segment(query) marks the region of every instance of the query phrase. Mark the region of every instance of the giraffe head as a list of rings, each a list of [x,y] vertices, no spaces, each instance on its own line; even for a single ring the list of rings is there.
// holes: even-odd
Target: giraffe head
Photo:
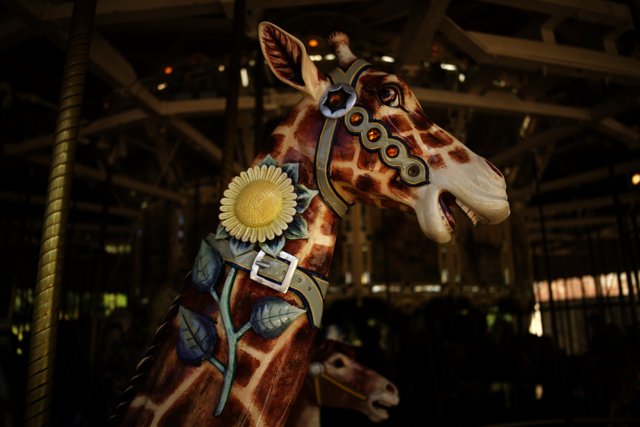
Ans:
[[[348,205],[358,202],[415,212],[423,232],[435,241],[443,243],[450,240],[455,224],[451,208],[456,204],[473,222],[498,223],[509,217],[509,208],[504,177],[490,162],[472,152],[458,140],[431,121],[425,114],[419,102],[406,83],[396,75],[377,70],[351,53],[348,37],[343,33],[333,33],[328,40],[338,59],[339,67],[328,75],[322,74],[311,60],[302,42],[275,25],[263,22],[259,27],[260,43],[269,67],[280,80],[304,94],[301,103],[317,121],[316,127],[321,131],[315,143],[315,178],[324,200],[339,214],[343,214]]]

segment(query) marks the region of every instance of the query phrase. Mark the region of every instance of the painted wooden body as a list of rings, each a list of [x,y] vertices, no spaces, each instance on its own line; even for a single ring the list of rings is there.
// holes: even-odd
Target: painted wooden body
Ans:
[[[349,131],[344,122],[349,118],[339,119],[331,138],[330,163],[326,177],[346,205],[358,202],[416,212],[424,234],[440,243],[449,240],[455,223],[449,207],[457,203],[472,221],[499,222],[508,216],[509,210],[503,177],[495,168],[429,120],[406,84],[396,76],[365,66],[354,84],[358,106],[365,109],[367,122],[378,123],[429,170],[428,179],[423,185],[408,185],[378,151],[366,149],[361,135]],[[158,332],[152,349],[141,363],[116,417],[121,425],[198,426],[279,426],[284,424],[294,401],[305,379],[315,332],[307,317],[300,316],[278,337],[266,339],[249,330],[238,342],[236,374],[226,406],[218,416],[214,415],[215,404],[220,399],[223,375],[210,364],[191,365],[180,360],[176,351],[179,323],[176,316],[178,304],[213,320],[218,337],[225,336],[218,304],[212,297],[187,286]],[[327,120],[319,110],[319,101],[332,86],[330,80],[316,69],[300,41],[272,24],[262,23],[259,29],[261,45],[269,66],[277,77],[305,95],[301,101],[273,133],[264,149],[252,164],[257,165],[269,156],[279,165],[299,164],[299,183],[312,190],[318,190],[317,146]],[[301,267],[320,276],[328,275],[340,217],[327,201],[329,197],[324,193],[312,198],[309,207],[300,214],[307,224],[308,232],[304,238],[286,240],[283,250],[298,258]],[[300,298],[293,292],[282,294],[252,281],[244,271],[238,271],[230,296],[230,304],[234,328],[239,328],[249,318],[255,302],[266,296],[280,298],[297,307],[304,307]],[[343,71],[357,59],[349,49],[347,35],[335,33],[329,38]],[[222,364],[228,364],[226,342],[221,338],[213,354]],[[222,273],[216,287],[219,291],[226,276]]]

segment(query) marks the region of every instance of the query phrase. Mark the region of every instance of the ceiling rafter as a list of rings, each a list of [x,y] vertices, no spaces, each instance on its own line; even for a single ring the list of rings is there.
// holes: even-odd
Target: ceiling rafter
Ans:
[[[186,202],[185,196],[175,191],[164,188],[125,176],[116,174],[111,176],[111,181],[112,185],[146,194],[182,204]],[[82,164],[76,163],[73,170],[75,175],[90,178],[102,182],[107,181],[107,173],[103,170],[98,169]],[[24,159],[33,163],[48,166],[50,165],[50,159],[41,157],[28,156]]]
[[[557,179],[540,183],[540,193],[555,191],[603,179],[608,178],[609,174],[608,167],[594,170]],[[615,165],[614,170],[615,175],[623,175],[639,171],[640,169],[640,160],[635,160]],[[509,197],[514,200],[528,197],[535,192],[533,183],[529,186],[509,191]]]
[[[493,64],[513,67],[529,70],[538,70],[542,68],[545,72],[580,78],[605,79],[635,86],[640,86],[640,60],[619,55],[587,49],[544,42],[463,30],[452,20],[446,16],[442,19],[440,30],[449,40],[469,55],[479,64]]]
[[[448,6],[450,0],[432,0],[428,2],[424,1],[414,1],[411,7],[408,20],[401,38],[401,46],[403,46],[399,53],[396,68],[397,71],[404,69],[410,72],[416,72],[421,66],[422,61],[430,52],[433,39]]]
[[[105,81],[117,89],[123,89],[133,97],[142,109],[155,116],[162,116],[161,110],[162,102],[150,93],[139,80],[133,67],[125,57],[121,54],[103,37],[99,33],[94,32],[90,54],[90,60],[93,70]],[[213,156],[219,149],[215,144],[182,119],[177,118],[171,121],[172,128],[184,136],[188,142],[202,150],[216,163],[221,160]],[[47,7],[42,3],[31,0],[15,0],[10,2],[12,7],[18,9],[22,16],[26,16],[28,20],[38,22],[46,12]],[[48,33],[51,39],[60,46],[65,46],[67,34],[54,24],[49,24]]]
[[[571,0],[477,0],[487,3],[495,4],[525,10],[548,14],[554,16],[566,18],[572,18],[602,25],[621,26],[632,26],[632,21],[628,7],[622,4],[604,0],[583,0],[579,1]]]

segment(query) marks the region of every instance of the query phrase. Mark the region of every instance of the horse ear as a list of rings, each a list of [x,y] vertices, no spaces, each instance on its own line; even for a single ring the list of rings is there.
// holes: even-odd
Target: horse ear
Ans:
[[[318,101],[329,85],[328,79],[320,73],[309,57],[303,43],[298,39],[272,23],[266,22],[260,22],[258,29],[260,43],[263,54],[270,68],[277,78],[292,87],[303,92],[315,100]]]

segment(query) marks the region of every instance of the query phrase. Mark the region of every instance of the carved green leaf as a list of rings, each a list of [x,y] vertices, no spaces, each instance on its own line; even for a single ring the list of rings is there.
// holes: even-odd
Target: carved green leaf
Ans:
[[[286,163],[281,166],[282,170],[287,173],[287,174],[292,181],[294,185],[298,183],[299,177],[299,164],[297,163]]]
[[[304,239],[308,238],[308,228],[306,220],[302,218],[300,214],[294,216],[293,221],[289,224],[288,228],[285,233],[285,237],[288,239]]]
[[[224,239],[230,237],[230,235],[224,227],[220,224],[217,229],[215,236],[215,239],[218,240]]]
[[[195,259],[192,269],[192,279],[194,287],[201,292],[209,292],[215,285],[223,267],[223,262],[219,253],[204,240],[201,243],[199,251]]]
[[[296,200],[297,204],[296,209],[297,213],[301,213],[305,211],[310,205],[314,197],[318,194],[318,190],[312,190],[301,184],[295,185]]]
[[[253,249],[255,243],[247,242],[243,242],[238,239],[232,238],[230,241],[230,248],[233,255],[237,257]]]
[[[179,320],[179,331],[177,345],[177,351],[179,358],[185,362],[193,364],[198,364],[212,355],[217,339],[217,335],[214,323],[209,317],[199,314],[180,306],[178,314]]]
[[[270,166],[278,166],[276,161],[269,155],[267,155],[259,164],[258,166],[266,165],[267,167]]]
[[[255,333],[264,338],[273,338],[280,335],[295,319],[306,312],[306,310],[296,307],[279,298],[273,297],[265,297],[255,302],[250,319],[251,326]]]
[[[267,253],[273,257],[277,257],[283,249],[285,244],[285,239],[284,235],[282,235],[274,238],[274,239],[265,241],[260,243],[260,248]]]

